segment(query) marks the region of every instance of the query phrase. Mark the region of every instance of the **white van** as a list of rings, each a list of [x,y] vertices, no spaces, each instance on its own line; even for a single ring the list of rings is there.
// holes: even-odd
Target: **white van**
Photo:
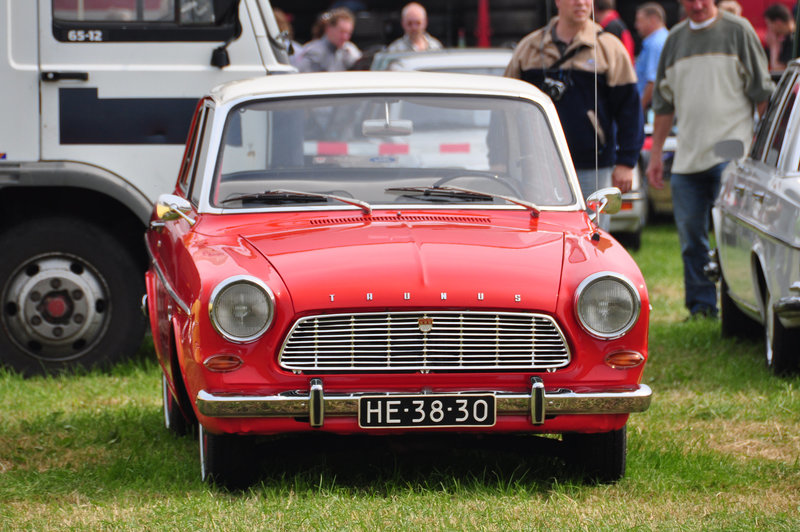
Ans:
[[[288,39],[279,33],[269,0],[0,0],[0,79],[3,87],[0,99],[0,327],[0,364],[28,374],[112,362],[133,354],[141,343],[145,322],[139,310],[147,258],[142,237],[157,195],[171,191],[180,165],[191,118],[199,97],[217,84],[233,80],[293,71],[286,54]]]

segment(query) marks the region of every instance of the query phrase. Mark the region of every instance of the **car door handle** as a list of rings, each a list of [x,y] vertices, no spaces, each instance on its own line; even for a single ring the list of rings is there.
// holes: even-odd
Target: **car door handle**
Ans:
[[[51,82],[63,80],[69,80],[88,81],[89,77],[88,72],[60,72],[49,71],[41,73],[41,80],[47,82]]]

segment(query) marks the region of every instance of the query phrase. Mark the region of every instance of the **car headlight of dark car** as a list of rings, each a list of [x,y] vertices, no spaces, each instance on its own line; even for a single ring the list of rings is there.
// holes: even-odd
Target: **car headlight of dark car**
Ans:
[[[275,304],[273,294],[269,287],[259,279],[249,276],[233,276],[219,283],[212,293],[209,306],[209,310],[211,321],[217,332],[227,339],[236,342],[246,342],[254,340],[261,336],[269,327],[273,320]]]
[[[632,282],[623,276],[610,272],[601,272],[587,277],[578,288],[576,298],[577,317],[583,328],[590,334],[599,338],[608,339],[618,338],[626,333],[633,327],[637,320],[640,312],[641,302],[638,292]]]

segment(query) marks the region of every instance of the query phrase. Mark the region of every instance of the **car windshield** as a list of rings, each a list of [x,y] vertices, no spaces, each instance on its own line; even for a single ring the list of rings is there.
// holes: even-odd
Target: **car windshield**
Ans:
[[[342,199],[352,199],[371,205],[514,205],[503,198],[516,198],[542,207],[571,205],[576,201],[544,110],[528,100],[490,97],[456,96],[449,94],[428,96],[384,95],[299,98],[250,102],[235,108],[228,116],[211,194],[211,205],[228,209],[329,205],[343,205]],[[456,191],[425,193],[424,188],[463,188],[484,194],[470,194]]]

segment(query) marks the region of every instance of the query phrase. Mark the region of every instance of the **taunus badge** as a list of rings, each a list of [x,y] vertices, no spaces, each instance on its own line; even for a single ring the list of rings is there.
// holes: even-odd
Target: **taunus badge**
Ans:
[[[418,324],[419,330],[423,333],[427,333],[432,330],[433,322],[433,318],[427,317],[423,317],[418,319]]]

